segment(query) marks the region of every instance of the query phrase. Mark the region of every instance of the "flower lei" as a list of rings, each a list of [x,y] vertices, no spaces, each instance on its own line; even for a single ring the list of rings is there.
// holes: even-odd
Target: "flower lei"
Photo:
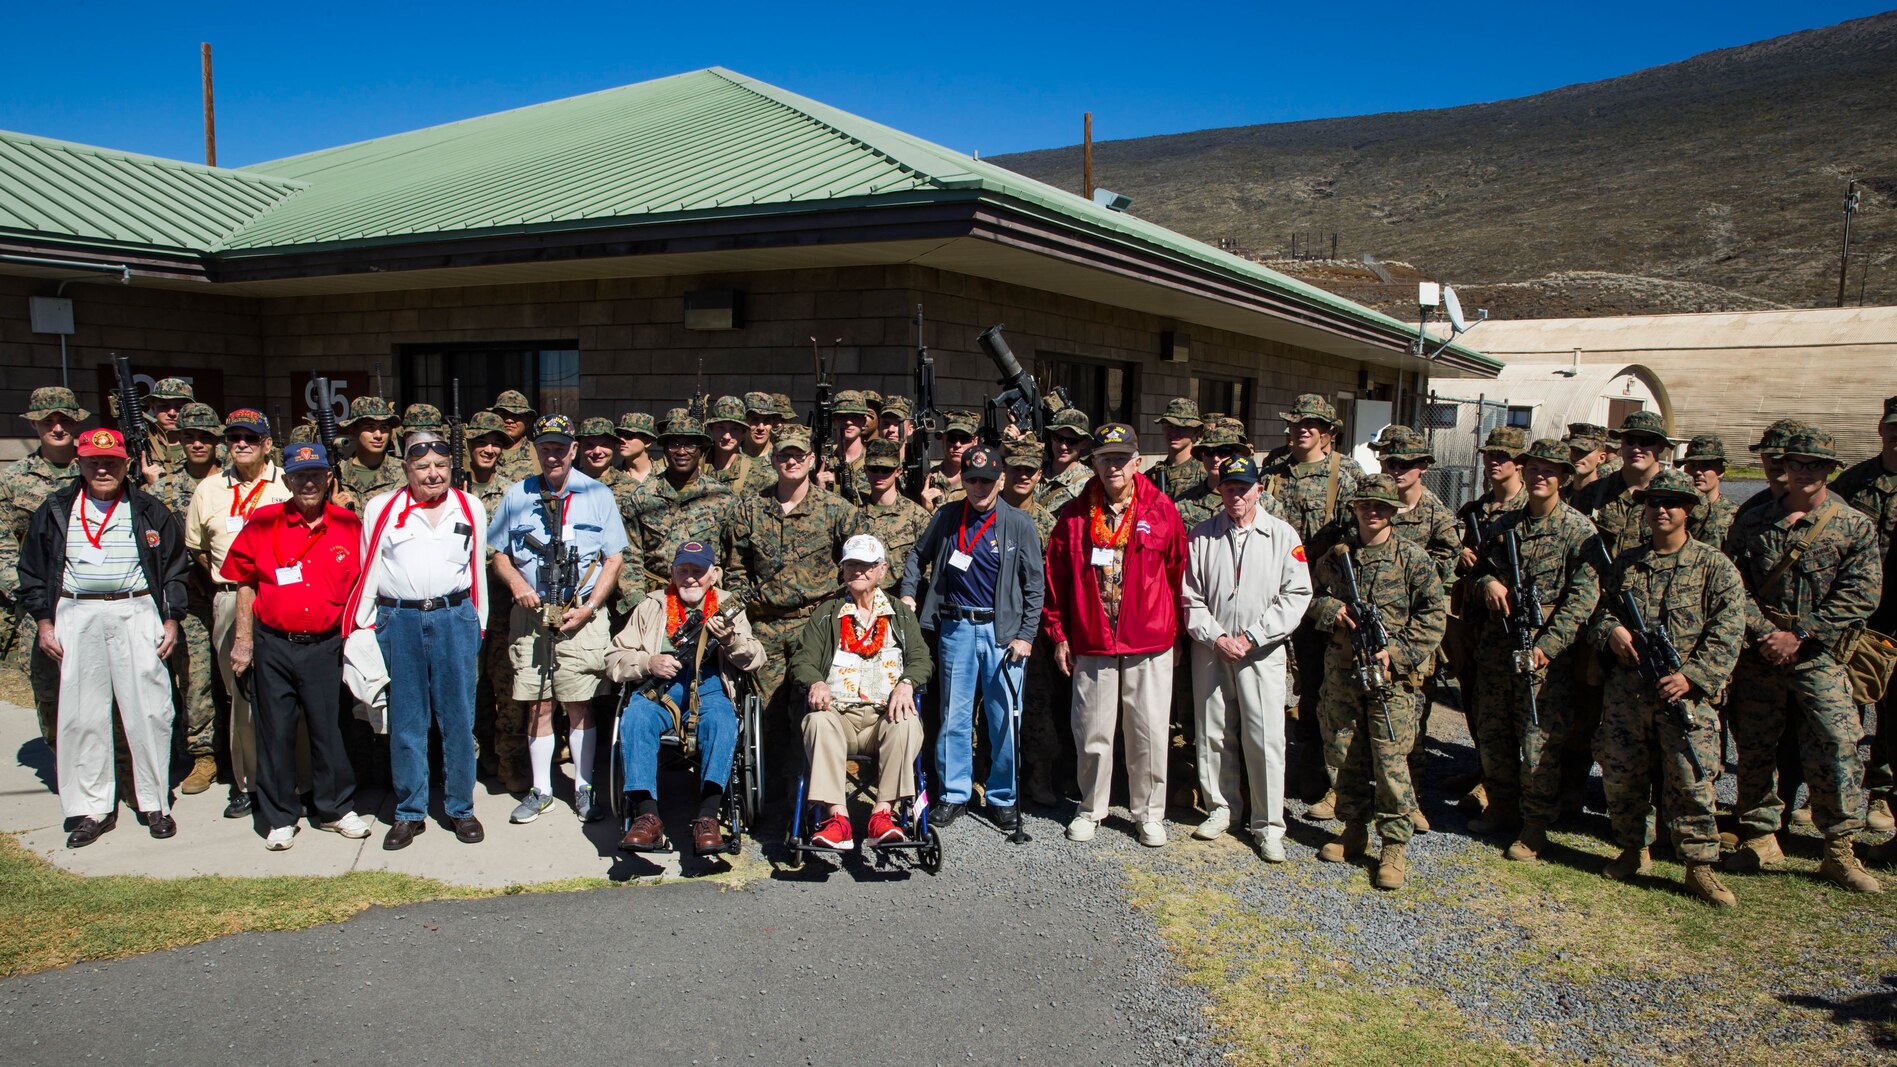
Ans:
[[[874,657],[882,651],[887,637],[889,626],[889,616],[885,615],[876,618],[866,637],[859,631],[853,611],[845,611],[841,623],[841,646],[843,650],[864,658]]]
[[[675,588],[668,587],[666,594],[666,631],[668,638],[676,636],[684,623],[687,610],[679,598]],[[718,602],[716,589],[709,589],[700,605],[704,617],[717,614]]]
[[[1138,490],[1137,481],[1124,513],[1116,526],[1110,529],[1106,525],[1104,507],[1104,493],[1097,480],[1089,486],[1090,535],[1093,545],[1100,548],[1120,548],[1126,545],[1131,531]]]

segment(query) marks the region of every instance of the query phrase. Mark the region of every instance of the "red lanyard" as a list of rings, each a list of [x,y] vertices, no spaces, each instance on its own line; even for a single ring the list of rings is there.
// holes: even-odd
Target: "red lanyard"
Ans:
[[[970,554],[971,545],[978,545],[982,537],[995,522],[997,511],[992,509],[987,518],[977,529],[972,542],[968,536],[968,521],[969,505],[964,501],[961,526],[958,535],[958,548],[965,556]]]
[[[395,524],[397,529],[402,528],[411,512],[416,510],[435,507],[445,501],[446,495],[435,500],[425,503],[418,501],[413,497],[412,490],[404,489],[404,493],[409,503],[402,508]],[[562,520],[564,526],[564,508],[563,510]]]
[[[248,518],[255,505],[256,500],[270,479],[261,478],[246,497],[241,495],[239,484],[233,482],[232,489],[232,499],[230,515]]]
[[[318,518],[315,522],[310,524],[306,541],[302,548],[294,557],[286,558],[281,546],[280,537],[283,527],[289,525],[290,513],[286,510],[273,533],[273,547],[280,567],[291,567],[298,566],[306,555],[322,538],[327,529],[326,525],[327,515]]]
[[[111,504],[107,509],[95,533],[86,517],[86,506],[90,500],[82,495],[79,508],[83,534],[95,550],[100,548],[103,535],[124,495],[115,496]]]

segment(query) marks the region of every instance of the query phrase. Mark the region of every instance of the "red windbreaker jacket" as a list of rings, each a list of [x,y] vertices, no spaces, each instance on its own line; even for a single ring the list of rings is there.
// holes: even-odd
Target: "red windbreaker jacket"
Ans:
[[[1179,595],[1187,553],[1183,524],[1172,501],[1143,475],[1137,475],[1136,498],[1124,563],[1122,604],[1116,627],[1110,627],[1099,597],[1096,568],[1091,564],[1090,493],[1085,492],[1062,509],[1049,540],[1046,563],[1046,595],[1042,624],[1052,642],[1068,641],[1074,654],[1095,656],[1140,654],[1173,648],[1181,625]]]

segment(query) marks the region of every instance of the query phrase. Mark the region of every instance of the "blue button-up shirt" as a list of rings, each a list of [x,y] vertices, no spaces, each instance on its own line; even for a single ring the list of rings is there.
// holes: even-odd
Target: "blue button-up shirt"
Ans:
[[[564,513],[565,539],[578,550],[579,576],[584,580],[576,595],[585,598],[598,582],[599,564],[605,556],[622,554],[629,541],[611,489],[576,469],[569,474],[563,492],[554,498],[554,511]],[[546,545],[553,533],[539,495],[545,487],[544,476],[537,474],[511,486],[503,495],[487,528],[488,546],[507,555],[522,576],[542,597],[548,594],[540,579],[540,554],[527,543],[529,538]]]

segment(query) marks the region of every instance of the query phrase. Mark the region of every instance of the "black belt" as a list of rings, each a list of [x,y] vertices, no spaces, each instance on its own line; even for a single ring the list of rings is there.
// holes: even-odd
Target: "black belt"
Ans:
[[[380,606],[417,610],[426,612],[456,606],[467,601],[471,595],[471,591],[464,590],[444,597],[435,597],[420,599],[403,599],[378,595],[375,602]]]
[[[113,593],[77,593],[61,591],[61,598],[89,601],[119,601],[149,595],[149,589],[141,588],[133,591]]]
[[[239,586],[237,582],[212,581],[212,589],[217,592],[226,592],[238,590]]]
[[[257,621],[254,626],[258,633],[286,640],[295,644],[314,645],[340,636],[340,628],[335,628],[319,633],[296,633],[283,631]]]
[[[937,615],[962,621],[973,622],[992,622],[996,616],[994,608],[973,608],[949,604],[942,604]]]

